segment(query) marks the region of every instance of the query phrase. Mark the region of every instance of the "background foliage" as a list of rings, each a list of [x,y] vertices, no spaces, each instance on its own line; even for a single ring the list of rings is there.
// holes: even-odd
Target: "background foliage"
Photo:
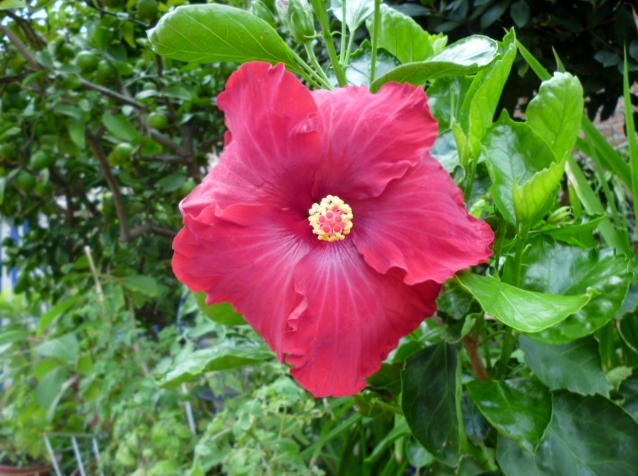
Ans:
[[[205,2],[139,0],[0,1],[0,215],[25,231],[18,239],[4,239],[5,269],[17,268],[20,281],[0,302],[4,324],[0,332],[1,396],[0,458],[26,463],[47,457],[42,434],[47,434],[70,470],[69,433],[98,437],[103,455],[99,463],[108,474],[455,474],[636,474],[638,330],[635,282],[635,208],[638,150],[633,133],[625,150],[614,150],[583,115],[584,104],[590,115],[601,105],[606,116],[624,93],[629,130],[633,130],[630,86],[634,80],[638,43],[631,5],[619,2],[452,1],[382,6],[375,23],[373,1],[332,1],[330,14],[323,2],[270,2],[210,4],[190,19],[172,7]],[[439,301],[439,312],[403,341],[363,392],[351,398],[316,400],[300,388],[261,340],[228,305],[205,307],[202,298],[183,290],[170,271],[171,240],[180,223],[178,204],[215,162],[226,132],[214,99],[238,63],[253,59],[281,61],[315,87],[368,83],[373,90],[396,78],[426,87],[441,133],[433,152],[463,188],[471,212],[487,219],[497,233],[493,262],[449,282]],[[223,30],[234,46],[233,63],[219,62],[225,43],[202,27],[230,20],[240,27]],[[521,98],[529,99],[524,120],[506,113]],[[268,49],[244,40],[247,31],[269,43]],[[170,22],[193,37],[171,34]],[[89,445],[81,446],[86,458],[96,468]]]

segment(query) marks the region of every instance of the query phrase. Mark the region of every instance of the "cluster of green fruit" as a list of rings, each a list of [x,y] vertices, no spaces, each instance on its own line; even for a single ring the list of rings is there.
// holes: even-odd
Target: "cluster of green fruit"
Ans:
[[[0,177],[6,177],[6,181],[13,186],[20,192],[25,195],[33,192],[40,196],[48,196],[53,190],[53,185],[50,183],[48,169],[54,164],[55,160],[54,156],[44,149],[39,149],[31,155],[29,162],[27,167],[19,170],[15,170],[9,173],[5,167],[0,167]],[[18,150],[16,145],[11,143],[0,144],[0,163],[9,163],[17,158]]]
[[[137,15],[141,18],[152,22],[157,19],[159,11],[159,3],[155,0],[138,0],[136,7],[137,11]],[[102,0],[102,2],[107,8],[120,9],[125,7],[127,3],[127,0]]]

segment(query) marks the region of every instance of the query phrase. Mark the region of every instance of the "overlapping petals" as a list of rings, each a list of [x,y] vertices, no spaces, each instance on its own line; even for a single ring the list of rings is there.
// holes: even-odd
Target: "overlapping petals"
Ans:
[[[184,227],[175,240],[173,266],[177,277],[195,291],[206,291],[209,302],[230,301],[268,342],[280,359],[292,365],[295,378],[316,396],[350,395],[365,388],[365,378],[375,373],[401,337],[413,331],[423,319],[436,311],[435,300],[441,284],[459,270],[488,260],[493,234],[488,225],[468,215],[459,188],[428,152],[437,136],[437,125],[430,113],[424,90],[409,85],[389,84],[373,95],[364,86],[311,92],[281,66],[272,67],[264,63],[247,63],[232,77],[217,103],[225,112],[230,134],[220,162],[194,192],[183,201]],[[307,222],[309,208],[328,195],[337,195],[351,206],[354,214],[352,232],[342,241],[319,241]]]

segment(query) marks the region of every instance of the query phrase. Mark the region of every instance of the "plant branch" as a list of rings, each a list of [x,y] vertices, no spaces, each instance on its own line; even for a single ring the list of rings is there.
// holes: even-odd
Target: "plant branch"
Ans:
[[[193,154],[186,148],[178,144],[171,139],[165,136],[155,129],[149,129],[151,137],[157,142],[171,150],[177,154],[182,157],[189,157]]]
[[[147,223],[130,230],[128,237],[128,242],[134,239],[144,235],[150,232],[157,235],[172,239],[175,237],[176,233],[172,230],[158,225],[153,223]]]
[[[11,42],[16,48],[25,58],[36,70],[42,70],[45,68],[39,64],[35,56],[16,34],[12,30],[6,26],[0,24],[0,32],[7,36]]]
[[[479,347],[476,338],[471,333],[462,339],[463,344],[467,352],[471,362],[472,368],[478,380],[489,380],[490,376],[486,368],[482,358],[479,352]]]
[[[83,87],[97,91],[107,96],[122,102],[131,106],[137,109],[143,109],[145,106],[130,97],[117,92],[94,83],[85,79],[80,76],[78,76]]]
[[[120,227],[120,241],[125,242],[130,241],[130,235],[129,220],[124,201],[119,184],[111,171],[107,157],[101,145],[99,136],[92,134],[88,128],[85,131],[85,137],[90,147],[99,163],[106,181],[113,194],[114,204],[119,221]]]

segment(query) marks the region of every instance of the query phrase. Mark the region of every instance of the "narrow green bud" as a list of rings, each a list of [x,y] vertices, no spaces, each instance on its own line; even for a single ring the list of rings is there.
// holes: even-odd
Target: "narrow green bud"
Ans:
[[[276,20],[272,12],[268,6],[260,0],[254,0],[251,4],[250,10],[252,14],[267,22],[269,24],[274,28],[277,28]]]
[[[314,18],[312,9],[306,0],[277,0],[276,5],[277,11],[285,26],[291,33],[295,41],[301,44],[307,44],[315,38],[316,34],[314,23]]]

